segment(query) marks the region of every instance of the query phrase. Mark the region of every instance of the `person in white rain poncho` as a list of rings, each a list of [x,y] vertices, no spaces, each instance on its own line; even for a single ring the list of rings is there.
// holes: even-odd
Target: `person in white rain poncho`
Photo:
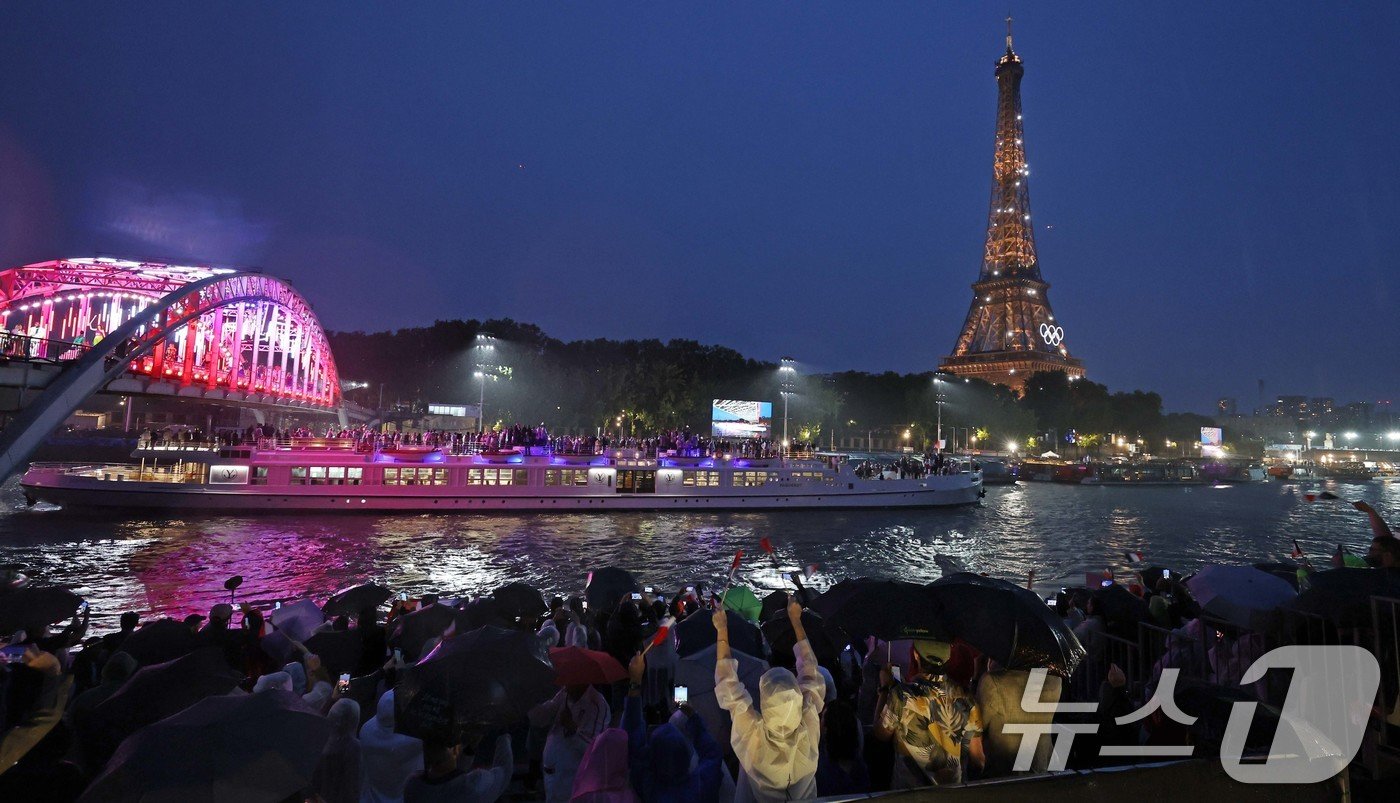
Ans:
[[[741,768],[735,799],[736,803],[811,799],[817,796],[815,777],[818,765],[821,714],[826,688],[801,622],[801,606],[790,598],[787,611],[794,632],[797,675],[784,668],[769,669],[760,679],[760,700],[757,708],[737,676],[737,662],[731,656],[727,633],[728,621],[722,605],[715,610],[714,623],[717,633],[715,682],[717,701],[732,717],[730,741]]]
[[[395,732],[395,692],[391,689],[382,695],[377,705],[376,715],[363,725],[360,731],[360,743],[362,774],[361,803],[395,803],[403,800],[404,783],[417,771],[423,768],[422,742],[416,738]]]

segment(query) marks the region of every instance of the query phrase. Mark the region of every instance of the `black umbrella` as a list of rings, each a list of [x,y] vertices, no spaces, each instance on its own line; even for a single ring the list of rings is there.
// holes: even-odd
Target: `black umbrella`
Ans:
[[[473,601],[455,615],[458,623],[458,631],[463,632],[489,626],[495,626],[505,628],[513,625],[513,619],[498,600],[491,597],[482,597]]]
[[[702,609],[678,623],[672,630],[677,640],[677,654],[682,657],[692,655],[717,642],[717,634],[714,628],[711,611]],[[758,627],[733,611],[726,611],[729,639],[732,648],[760,658],[765,657],[762,635]]]
[[[187,709],[141,729],[123,742],[102,773],[86,790],[81,801],[102,801],[199,800],[217,803],[281,801],[309,786],[332,727],[328,720],[305,703],[299,695],[279,689],[253,694],[208,697]]]
[[[1138,570],[1138,573],[1142,580],[1143,587],[1154,591],[1159,580],[1163,579],[1164,573],[1170,571],[1169,567],[1154,566]]]
[[[1295,563],[1281,562],[1254,564],[1254,568],[1289,582],[1296,591],[1299,585],[1298,574],[1299,565]]]
[[[27,585],[16,590],[0,595],[0,637],[7,637],[17,630],[36,631],[30,634],[35,636],[43,627],[72,617],[82,600],[78,595],[65,588],[54,586],[37,586]]]
[[[761,630],[771,649],[770,663],[775,666],[781,666],[791,669],[795,667],[795,633],[787,614],[783,613],[768,619],[761,625]],[[836,667],[842,647],[828,635],[824,620],[814,611],[804,610],[801,619],[810,645],[818,663],[829,668]]]
[[[332,595],[321,608],[328,618],[341,615],[356,616],[363,610],[376,608],[391,597],[392,592],[383,586],[373,583],[366,583],[349,588]]]
[[[180,621],[165,618],[144,625],[122,640],[121,650],[131,655],[139,665],[144,666],[167,662],[194,651],[201,646],[199,639],[189,626]]]
[[[1098,611],[1108,623],[1136,627],[1137,623],[1151,620],[1147,603],[1120,584],[1113,583],[1090,592]]]
[[[1008,669],[1026,669],[1046,667],[1067,678],[1086,653],[1077,638],[1050,606],[1032,592],[1010,582],[971,573],[959,573],[946,576],[925,587],[942,612],[948,635],[961,639],[989,656]]]
[[[585,592],[586,599],[591,610],[595,612],[611,612],[617,608],[621,600],[631,593],[640,591],[640,587],[631,573],[623,569],[614,567],[606,567],[590,572]]]
[[[785,617],[790,592],[779,590],[774,591],[763,597],[760,615],[760,623],[766,623],[775,616],[780,615]],[[803,607],[809,607],[821,594],[805,586],[791,593]]]
[[[888,641],[904,639],[926,639],[949,640],[939,609],[923,586],[901,581],[859,579],[842,581],[814,601],[811,608],[823,616],[829,628],[839,628],[849,641],[872,636]]]
[[[531,708],[559,691],[554,684],[555,672],[544,643],[531,633],[487,626],[443,641],[432,653],[404,671],[395,691],[396,731],[424,739],[468,739],[489,728],[509,726],[524,718]]]
[[[313,634],[304,644],[308,651],[318,656],[322,664],[330,674],[354,673],[360,662],[363,650],[363,640],[359,632],[354,630],[331,630]]]
[[[500,587],[492,592],[491,596],[509,618],[534,620],[548,612],[548,606],[540,591],[522,582],[513,582]]]
[[[1307,578],[1308,589],[1302,591],[1289,607],[1305,613],[1316,614],[1341,627],[1368,627],[1372,621],[1371,596],[1400,597],[1400,569],[1340,568],[1310,573]]]
[[[229,667],[219,647],[205,647],[168,662],[143,667],[134,674],[111,696],[94,708],[91,714],[93,730],[102,740],[102,756],[108,755],[129,735],[152,723],[190,707],[206,697],[226,694],[238,685],[242,675]]]
[[[442,635],[445,630],[456,622],[459,611],[446,605],[435,604],[426,608],[398,617],[389,640],[389,646],[401,648],[406,660],[415,661],[419,658],[422,647],[429,639]]]

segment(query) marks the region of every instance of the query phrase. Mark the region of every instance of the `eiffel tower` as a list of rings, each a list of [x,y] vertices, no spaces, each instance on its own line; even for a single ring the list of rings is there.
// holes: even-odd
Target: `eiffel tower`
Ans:
[[[1038,263],[1029,199],[1029,171],[1024,149],[1020,86],[1025,68],[1012,47],[1011,18],[1007,18],[1006,53],[997,61],[998,105],[994,174],[984,255],[979,280],[972,285],[974,294],[967,317],[952,354],[942,361],[940,372],[981,379],[1020,391],[1031,373],[1060,370],[1075,379],[1084,376],[1082,362],[1071,357],[1065,342],[1065,330],[1052,313],[1047,294],[1050,285],[1043,280]]]

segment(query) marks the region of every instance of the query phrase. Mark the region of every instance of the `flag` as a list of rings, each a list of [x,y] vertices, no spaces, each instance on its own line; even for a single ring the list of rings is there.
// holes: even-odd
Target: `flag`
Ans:
[[[1129,564],[1133,565],[1141,563],[1145,561],[1145,555],[1140,551],[1127,551],[1124,554]]]
[[[804,578],[809,579],[815,575],[818,571],[819,565],[815,563],[806,566],[803,571]]]
[[[760,539],[759,545],[762,550],[770,555],[774,553],[774,549],[768,537],[764,537]]]
[[[1305,493],[1304,496],[1305,500],[1311,503],[1317,501],[1318,497],[1315,493]]]
[[[736,553],[732,562],[730,573],[731,577],[735,571],[739,568],[743,554],[742,549],[736,552]]]
[[[662,625],[657,631],[652,640],[651,645],[653,647],[661,645],[665,641],[669,634],[670,627],[667,625]]]
[[[1293,539],[1293,548],[1291,556],[1294,560],[1304,558],[1304,553],[1296,539]]]

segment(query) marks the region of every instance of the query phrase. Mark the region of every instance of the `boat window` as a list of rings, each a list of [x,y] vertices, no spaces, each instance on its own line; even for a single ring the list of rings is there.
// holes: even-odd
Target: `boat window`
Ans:
[[[385,468],[383,483],[387,485],[447,485],[447,470],[443,468],[409,468]]]
[[[550,486],[588,486],[588,469],[547,469],[545,475],[545,485]]]
[[[776,472],[760,471],[736,471],[733,475],[733,485],[736,487],[752,487],[764,485],[771,480],[776,479]]]
[[[682,486],[705,487],[718,487],[720,484],[720,472],[716,471],[699,470],[697,471],[683,471]]]
[[[295,466],[290,468],[290,484],[307,484],[307,467],[301,466]]]
[[[346,468],[347,476],[347,484],[354,485],[360,485],[363,477],[363,468],[357,467]]]
[[[468,485],[480,485],[484,484],[483,475],[483,469],[476,468],[468,469],[466,483]]]
[[[265,485],[268,481],[268,468],[264,466],[265,467],[254,467],[252,477],[250,482],[254,485]]]

